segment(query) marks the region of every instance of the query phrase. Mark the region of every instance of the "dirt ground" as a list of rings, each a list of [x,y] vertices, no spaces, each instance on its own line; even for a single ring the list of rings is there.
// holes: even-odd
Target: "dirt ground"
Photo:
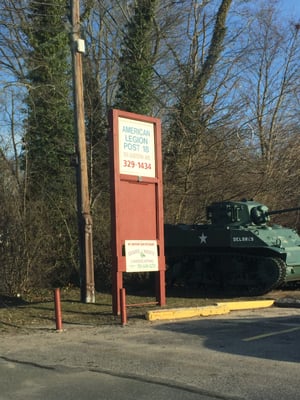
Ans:
[[[51,329],[56,329],[54,297],[54,290],[42,290],[19,297],[0,296],[0,333],[27,333],[44,328]],[[64,325],[83,326],[102,326],[120,325],[120,317],[112,314],[112,298],[110,293],[96,293],[96,300],[95,304],[85,304],[80,302],[80,292],[78,288],[72,288],[69,287],[61,289],[61,301],[62,321]],[[263,296],[252,298],[223,298],[214,294],[194,292],[186,290],[177,290],[167,292],[167,308],[182,307],[196,307],[212,305],[224,301],[240,301],[247,300],[274,299],[277,306],[300,306],[300,288],[292,290],[279,290],[273,291]],[[153,303],[154,298],[147,294],[141,293],[138,295],[128,295],[126,299],[127,304],[139,304],[143,303],[143,306],[127,307],[129,324],[146,323],[145,316],[146,311],[150,310],[158,307],[151,305],[147,306],[147,303]]]

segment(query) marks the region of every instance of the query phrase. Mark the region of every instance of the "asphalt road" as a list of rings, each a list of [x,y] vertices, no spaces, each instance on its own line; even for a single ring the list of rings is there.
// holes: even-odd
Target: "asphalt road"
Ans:
[[[2,335],[0,346],[0,400],[68,399],[77,400],[107,399],[112,400],[152,399],[159,400],[170,398],[186,400],[203,399],[295,400],[300,399],[299,379],[300,375],[300,308],[275,308],[233,312],[228,315],[197,319],[154,323],[143,321],[129,321],[128,326],[105,326],[101,327],[81,326],[64,326],[65,332],[58,333],[50,329],[28,330],[28,334],[9,336]]]
[[[7,400],[19,400],[23,399],[40,400],[55,400],[59,399],[68,400],[103,399],[112,400],[123,399],[127,400],[140,399],[156,399],[161,400],[165,399],[186,400],[211,400],[216,397],[208,396],[202,394],[197,390],[156,382],[143,378],[119,376],[112,374],[82,369],[50,368],[45,368],[28,364],[17,364],[2,361],[0,364],[1,382],[2,393],[0,398]]]

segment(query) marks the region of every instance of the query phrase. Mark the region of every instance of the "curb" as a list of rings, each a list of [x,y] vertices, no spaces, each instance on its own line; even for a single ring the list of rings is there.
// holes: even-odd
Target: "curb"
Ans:
[[[203,317],[228,314],[231,311],[243,310],[259,308],[265,308],[273,306],[275,300],[261,300],[257,301],[227,302],[218,303],[214,305],[201,307],[179,308],[146,311],[145,318],[150,321],[184,319],[198,317]]]
[[[275,301],[274,305],[278,307],[287,308],[300,308],[300,299],[298,298],[291,298],[287,297],[285,298],[279,299]]]
[[[229,307],[230,311],[245,310],[250,309],[263,308],[267,308],[273,306],[275,301],[273,300],[255,300],[251,301],[232,302],[216,303],[219,304],[225,304]]]

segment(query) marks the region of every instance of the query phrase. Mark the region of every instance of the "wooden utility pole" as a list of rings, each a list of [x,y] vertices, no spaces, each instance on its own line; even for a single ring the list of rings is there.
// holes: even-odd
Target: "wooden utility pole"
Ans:
[[[82,62],[82,55],[84,52],[84,42],[80,37],[80,13],[79,0],[70,0],[71,12],[72,36],[71,40],[73,69],[74,114],[75,119],[77,158],[76,172],[77,182],[77,197],[78,217],[79,235],[80,257],[81,298],[81,302],[91,303],[95,303],[94,267],[93,258],[92,221],[90,210],[88,183],[88,172],[86,146],[83,89]]]

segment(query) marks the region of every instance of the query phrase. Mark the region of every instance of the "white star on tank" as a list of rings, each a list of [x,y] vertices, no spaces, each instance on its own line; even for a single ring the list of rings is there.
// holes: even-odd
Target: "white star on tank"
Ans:
[[[202,232],[201,236],[199,236],[200,242],[200,244],[206,244],[207,242],[207,236]]]

